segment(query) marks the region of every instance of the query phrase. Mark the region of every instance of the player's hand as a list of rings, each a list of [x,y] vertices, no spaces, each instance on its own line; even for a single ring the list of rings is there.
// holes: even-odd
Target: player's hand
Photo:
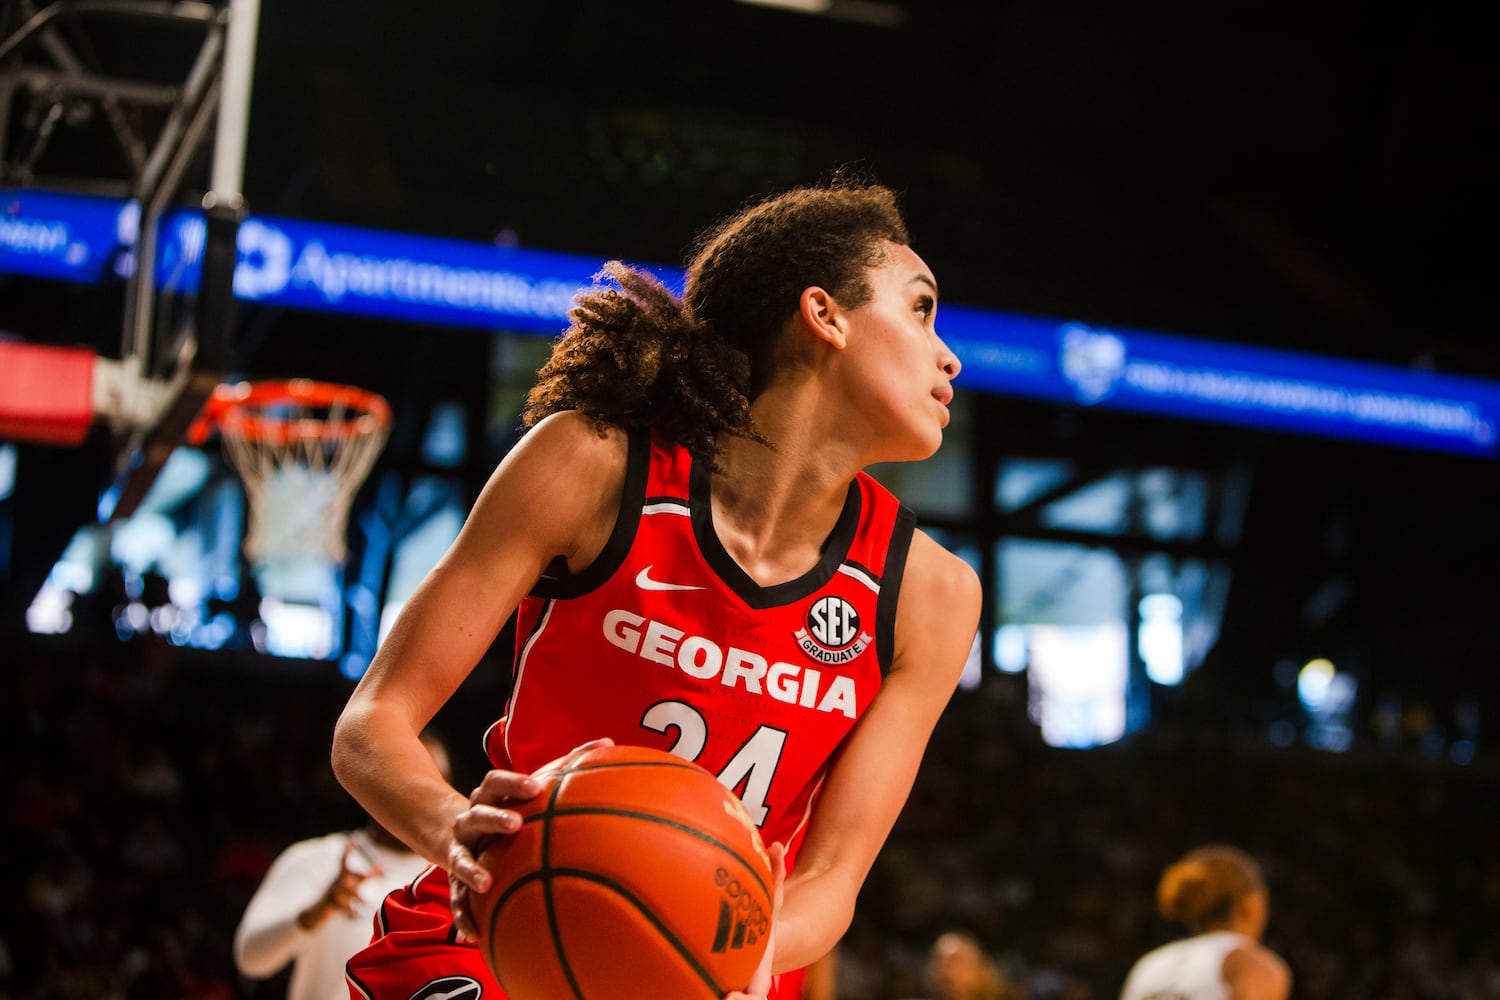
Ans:
[[[765,953],[750,982],[743,991],[737,991],[726,994],[724,1000],[766,1000],[772,984],[772,971],[775,948],[777,919],[783,900],[786,871],[784,845],[777,843],[771,846],[768,851],[772,864],[773,888],[773,906],[771,928]]]
[[[456,817],[446,863],[450,889],[450,902],[459,941],[477,941],[477,929],[470,910],[470,892],[487,892],[492,883],[492,874],[479,863],[478,858],[494,838],[516,833],[522,826],[522,816],[506,805],[531,799],[540,793],[541,785],[533,776],[510,771],[490,770],[469,797],[469,807]],[[608,739],[592,741],[575,748],[567,756],[612,743]]]
[[[350,860],[359,850],[353,839],[347,839],[341,861],[339,873],[314,903],[299,913],[297,919],[298,924],[305,929],[310,930],[320,925],[331,915],[339,913],[350,919],[357,918],[354,903],[358,896],[359,885],[371,875],[381,873],[378,866],[366,871],[356,870],[350,866]]]

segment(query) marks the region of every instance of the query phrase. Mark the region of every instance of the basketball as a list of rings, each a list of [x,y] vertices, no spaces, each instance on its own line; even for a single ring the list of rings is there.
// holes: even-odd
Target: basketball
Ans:
[[[495,876],[490,891],[471,897],[480,950],[510,1000],[661,1000],[717,999],[746,985],[765,953],[772,911],[771,865],[758,832],[737,796],[700,766],[660,750],[610,745],[564,758],[534,774],[543,787],[537,798],[513,806],[525,819],[516,835],[498,838],[481,853],[480,860]]]

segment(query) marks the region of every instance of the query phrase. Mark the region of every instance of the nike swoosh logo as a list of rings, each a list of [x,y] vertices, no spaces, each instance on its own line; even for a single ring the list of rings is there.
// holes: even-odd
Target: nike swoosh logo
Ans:
[[[649,574],[653,566],[647,566],[639,572],[635,580],[636,586],[643,590],[654,591],[695,591],[707,589],[701,586],[668,583],[652,579]]]

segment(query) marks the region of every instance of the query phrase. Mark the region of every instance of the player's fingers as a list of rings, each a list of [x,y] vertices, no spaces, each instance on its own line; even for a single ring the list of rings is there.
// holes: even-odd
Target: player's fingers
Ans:
[[[473,853],[463,844],[456,840],[450,844],[445,867],[450,877],[450,883],[472,888],[482,892],[489,889],[491,882],[491,874],[478,863]]]
[[[470,891],[468,886],[454,876],[450,870],[449,878],[450,884],[450,905],[454,920],[455,932],[459,943],[471,943],[477,940],[477,930],[469,910]]]
[[[559,770],[564,767],[571,758],[588,751],[614,745],[614,741],[610,738],[605,737],[588,741],[575,747],[566,753],[536,769],[533,773],[544,775]]]
[[[744,990],[730,995],[730,1000],[745,1000],[745,998],[763,998],[768,994],[773,981],[772,972],[775,943],[775,931],[774,924],[767,941],[767,946],[760,962]]]
[[[454,824],[454,837],[466,845],[475,846],[487,836],[515,834],[521,827],[524,819],[517,811],[499,806],[476,805],[458,815]]]
[[[333,909],[350,917],[355,917],[354,901],[357,897],[357,893],[346,889],[340,886],[335,886],[326,898]]]
[[[785,846],[780,842],[772,844],[768,851],[772,864],[773,890],[773,921],[781,908],[784,896],[786,872],[785,855]]]
[[[765,953],[744,991],[728,994],[724,1000],[765,1000],[772,984],[772,971],[776,937],[775,922],[783,902],[786,871],[784,845],[778,842],[771,845],[767,852],[771,861],[773,885],[772,916],[771,928]]]
[[[462,883],[479,891],[487,891],[491,881],[490,874],[477,860],[484,847],[493,837],[513,834],[521,828],[522,818],[515,810],[483,805],[470,807],[455,819],[453,837],[449,847],[446,867],[451,876],[456,876]]]
[[[359,884],[369,877],[367,873],[345,870],[338,877],[336,884],[340,889],[351,893],[357,891]]]
[[[470,795],[470,802],[475,805],[499,803],[508,800],[525,800],[534,797],[540,790],[540,784],[531,776],[503,770],[490,770]]]

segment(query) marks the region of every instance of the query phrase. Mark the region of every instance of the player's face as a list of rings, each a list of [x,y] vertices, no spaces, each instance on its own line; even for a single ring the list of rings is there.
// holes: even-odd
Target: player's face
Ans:
[[[1261,938],[1267,925],[1269,913],[1269,895],[1263,890],[1256,890],[1240,897],[1237,905],[1241,925],[1244,933],[1257,940]]]
[[[984,960],[968,942],[945,936],[935,943],[930,953],[928,971],[940,997],[947,998],[959,998],[975,994],[983,984],[984,974]]]
[[[849,313],[848,353],[857,373],[854,394],[860,416],[877,435],[882,453],[878,460],[907,460],[928,457],[942,442],[942,430],[950,423],[949,405],[954,395],[951,384],[961,365],[936,332],[937,285],[929,269],[916,253],[904,245],[887,244],[887,259],[869,272],[873,298]]]

